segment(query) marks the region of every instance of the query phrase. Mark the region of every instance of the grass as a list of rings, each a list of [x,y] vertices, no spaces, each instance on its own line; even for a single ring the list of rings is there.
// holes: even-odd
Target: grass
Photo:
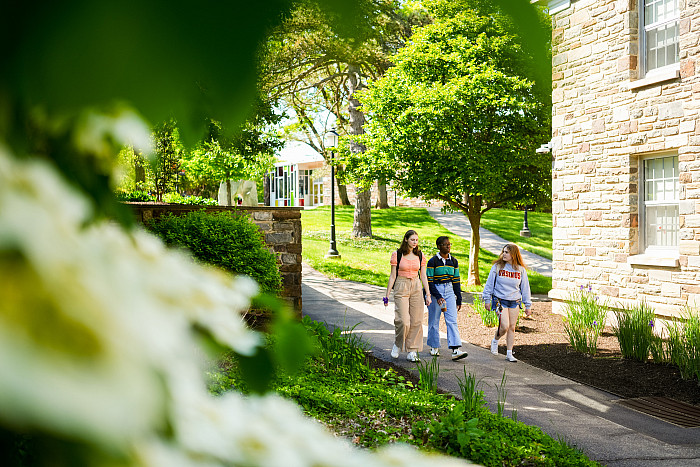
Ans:
[[[469,241],[451,233],[432,218],[424,208],[393,208],[382,210],[372,210],[372,223],[373,239],[353,239],[351,235],[353,219],[353,206],[337,206],[335,220],[337,249],[341,255],[341,259],[326,259],[325,255],[329,249],[330,229],[330,207],[323,207],[302,211],[302,229],[303,257],[312,267],[329,276],[386,287],[390,270],[389,259],[392,252],[397,249],[403,236],[408,229],[415,229],[421,238],[420,242],[421,248],[426,256],[431,256],[436,253],[435,240],[438,236],[447,235],[451,237],[453,255],[459,260],[462,279],[462,289],[470,291],[481,291],[483,286],[466,286],[469,260]],[[546,294],[551,288],[551,279],[532,271],[528,273],[532,294]],[[495,255],[481,248],[479,256],[479,275],[482,285],[486,281],[492,262],[496,259]]]
[[[486,212],[482,217],[481,226],[486,229],[530,252],[552,260],[552,213],[528,212],[528,226],[532,237],[520,237],[520,231],[523,227],[524,215],[523,211],[500,209],[493,209]]]

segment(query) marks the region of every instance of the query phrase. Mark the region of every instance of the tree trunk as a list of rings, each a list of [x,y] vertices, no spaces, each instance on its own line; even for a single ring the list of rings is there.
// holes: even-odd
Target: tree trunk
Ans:
[[[337,177],[336,179],[337,191],[341,206],[342,205],[347,206],[351,205],[347,192],[347,186],[344,184],[339,183]]]
[[[464,197],[468,208],[464,212],[469,220],[471,228],[468,278],[467,285],[481,285],[479,272],[480,228],[482,198],[479,196],[474,197]]]
[[[361,80],[360,70],[359,66],[352,64],[348,66],[348,73],[349,103],[348,107],[349,115],[349,129],[348,133],[351,137],[355,135],[360,135],[364,133],[363,125],[365,120],[364,114],[360,108],[360,104],[354,94],[363,87]],[[371,189],[356,193],[356,201],[354,213],[353,231],[352,235],[355,237],[371,237]],[[350,139],[350,150],[354,153],[362,153],[366,150],[364,146]]]
[[[387,190],[386,184],[382,181],[378,181],[378,195],[376,207],[380,209],[389,209]]]
[[[226,187],[227,197],[226,195],[227,206],[232,206],[232,193],[231,180],[227,178],[226,183]]]
[[[352,236],[355,237],[372,237],[371,220],[371,190],[366,190],[361,192],[357,192],[354,211],[354,218]]]

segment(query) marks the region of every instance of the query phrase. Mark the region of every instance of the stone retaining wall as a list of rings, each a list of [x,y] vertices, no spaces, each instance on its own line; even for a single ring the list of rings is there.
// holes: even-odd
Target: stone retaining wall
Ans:
[[[282,280],[283,290],[279,295],[289,302],[296,312],[301,313],[302,305],[301,280],[302,263],[301,222],[301,208],[289,207],[248,207],[198,206],[143,203],[127,203],[134,211],[137,221],[141,222],[170,213],[180,215],[205,208],[207,212],[231,211],[235,213],[246,213],[260,229],[264,235],[264,241],[271,251],[276,255]]]

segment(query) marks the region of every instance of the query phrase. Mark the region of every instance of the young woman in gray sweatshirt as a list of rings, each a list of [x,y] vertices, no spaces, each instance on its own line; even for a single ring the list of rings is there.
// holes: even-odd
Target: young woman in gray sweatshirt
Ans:
[[[521,304],[525,306],[525,312],[528,317],[531,313],[531,300],[529,283],[525,265],[517,245],[510,243],[505,245],[499,257],[494,263],[490,271],[483,293],[483,300],[486,310],[495,309],[499,317],[499,325],[491,345],[491,351],[494,355],[498,355],[498,340],[505,335],[507,348],[506,359],[511,362],[517,361],[512,352],[514,342],[515,328]]]

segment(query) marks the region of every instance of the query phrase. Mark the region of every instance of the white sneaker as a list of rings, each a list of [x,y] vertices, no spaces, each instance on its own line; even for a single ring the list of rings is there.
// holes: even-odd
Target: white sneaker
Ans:
[[[512,355],[507,355],[506,358],[507,361],[512,362],[517,362],[518,360]]]
[[[467,352],[463,351],[459,349],[454,349],[451,356],[452,360],[459,360],[464,358],[468,356]]]
[[[417,352],[413,351],[408,353],[406,359],[411,362],[417,362],[420,360],[418,355]]]
[[[391,357],[395,359],[397,359],[399,355],[400,349],[394,343],[391,352]]]
[[[440,354],[440,349],[438,348],[431,348],[430,351],[430,355],[433,356],[439,356]]]
[[[497,355],[498,355],[498,341],[494,341],[492,338],[491,346],[490,349],[492,354]]]

